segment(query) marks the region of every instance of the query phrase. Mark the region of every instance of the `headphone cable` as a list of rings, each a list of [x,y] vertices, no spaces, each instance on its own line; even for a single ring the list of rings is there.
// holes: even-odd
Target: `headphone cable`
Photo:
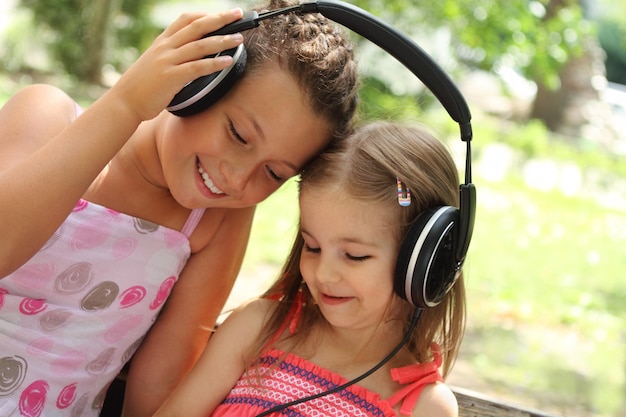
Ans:
[[[422,309],[416,307],[416,309],[409,327],[403,338],[400,342],[389,354],[373,367],[359,376],[343,384],[323,392],[298,399],[276,406],[257,415],[256,417],[262,417],[298,404],[316,399],[342,390],[358,382],[371,375],[386,363],[394,356],[398,353],[401,348],[408,342],[410,336],[414,330],[422,313]]]

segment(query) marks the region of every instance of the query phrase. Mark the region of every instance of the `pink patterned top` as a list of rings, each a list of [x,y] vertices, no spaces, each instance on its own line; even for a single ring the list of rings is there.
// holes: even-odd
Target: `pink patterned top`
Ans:
[[[43,416],[97,416],[109,384],[132,355],[156,318],[190,255],[189,236],[201,218],[203,210],[193,211],[184,229],[186,234],[117,212],[81,199],[66,220],[38,253],[18,270],[0,281],[0,415]]]
[[[319,366],[296,355],[276,349],[272,349],[260,357],[255,365],[240,378],[229,394],[213,413],[211,417],[253,417],[272,408],[292,401],[323,392],[348,382],[344,377]],[[442,363],[439,346],[433,344],[432,349],[434,356],[434,361],[390,369],[393,380],[405,386],[389,398],[385,399],[355,383],[340,391],[284,409],[272,415],[285,415],[291,417],[387,417],[396,416],[393,406],[401,402],[400,415],[410,416],[424,387],[429,384],[444,381],[439,371]],[[289,328],[293,330],[301,309],[297,306],[288,318],[291,322]]]

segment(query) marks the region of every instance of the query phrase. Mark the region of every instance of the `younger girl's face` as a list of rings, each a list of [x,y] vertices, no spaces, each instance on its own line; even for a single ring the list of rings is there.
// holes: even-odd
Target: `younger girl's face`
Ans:
[[[330,136],[330,127],[327,121],[313,112],[308,103],[308,99],[290,74],[275,64],[268,64],[262,68],[238,81],[233,89],[223,98],[202,113],[188,118],[180,118],[169,115],[164,132],[157,141],[163,172],[167,186],[174,197],[180,204],[188,208],[207,207],[241,208],[257,204],[277,189],[289,178],[299,173],[303,166],[327,144]]]
[[[335,327],[354,329],[367,329],[380,325],[394,297],[393,278],[399,242],[392,226],[392,213],[381,205],[361,201],[347,195],[340,190],[305,186],[300,195],[300,219],[304,245],[301,255],[300,267],[303,278],[325,318]]]

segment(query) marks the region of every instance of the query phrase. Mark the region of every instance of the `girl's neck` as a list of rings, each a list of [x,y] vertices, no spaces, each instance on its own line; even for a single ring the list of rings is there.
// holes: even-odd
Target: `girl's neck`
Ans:
[[[352,330],[340,329],[325,325],[318,325],[310,332],[305,345],[311,349],[310,355],[328,363],[328,368],[332,370],[334,366],[349,364],[355,365],[357,369],[363,369],[363,366],[374,365],[388,355],[398,344],[404,336],[398,326],[389,324],[382,324],[376,327],[360,330]]]
[[[165,184],[155,143],[155,128],[158,123],[158,118],[142,123],[120,151],[115,156],[90,186],[84,197],[88,200],[130,215],[136,216],[161,224],[162,211],[167,208],[174,209],[177,204],[172,204],[174,201]],[[133,194],[132,200],[126,197]],[[154,207],[160,208],[155,212]]]

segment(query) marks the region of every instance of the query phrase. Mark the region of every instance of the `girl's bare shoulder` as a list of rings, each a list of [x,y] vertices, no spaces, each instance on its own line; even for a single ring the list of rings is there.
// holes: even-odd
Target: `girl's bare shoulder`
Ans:
[[[1,166],[5,167],[31,153],[35,151],[72,122],[77,116],[77,105],[68,95],[58,88],[49,85],[39,84],[23,88],[13,95],[0,109],[0,145],[3,162]]]
[[[458,404],[455,396],[450,387],[443,383],[428,384],[424,389],[413,411],[412,416],[415,417],[421,416],[438,417],[458,417]]]
[[[79,108],[75,101],[66,93],[60,89],[54,86],[45,84],[33,84],[22,89],[17,92],[9,99],[8,104],[15,106],[26,115],[30,114],[34,118],[44,115],[50,115],[59,119],[59,122],[70,122],[77,117]]]
[[[278,304],[276,301],[261,298],[249,302],[235,309],[224,322],[223,325],[234,326],[249,326],[249,328],[260,329],[265,323]]]

